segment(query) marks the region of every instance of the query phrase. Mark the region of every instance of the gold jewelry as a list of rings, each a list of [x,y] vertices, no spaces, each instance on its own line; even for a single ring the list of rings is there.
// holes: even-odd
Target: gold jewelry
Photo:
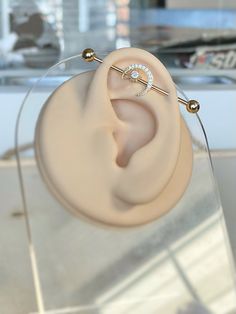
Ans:
[[[133,64],[123,70],[116,66],[112,65],[111,68],[116,71],[120,73],[121,73],[122,77],[123,78],[127,77],[127,73],[131,75],[127,78],[129,79],[133,82],[138,82],[144,85],[145,85],[145,89],[141,92],[136,95],[138,96],[142,96],[146,94],[149,90],[153,90],[165,96],[167,96],[170,94],[168,92],[153,84],[153,79],[151,71],[145,66],[143,65],[137,64]],[[200,106],[199,102],[195,100],[191,100],[187,101],[180,97],[178,97],[178,101],[185,106],[188,112],[192,113],[196,113],[200,110]],[[90,48],[86,48],[82,53],[82,58],[87,62],[97,61],[98,62],[102,64],[103,60],[96,56],[95,52],[94,50]],[[149,76],[147,76],[148,81],[144,80],[141,76],[140,74],[141,70],[145,73],[149,73]],[[144,70],[147,69],[147,71]]]
[[[130,66],[126,67],[123,71],[122,75],[122,79],[126,79],[127,78],[133,82],[138,82],[138,79],[142,78],[141,73],[143,73],[147,78],[147,83],[145,89],[137,94],[136,96],[142,96],[146,94],[149,90],[151,90],[153,83],[153,76],[151,72],[145,65],[139,64],[131,64]]]

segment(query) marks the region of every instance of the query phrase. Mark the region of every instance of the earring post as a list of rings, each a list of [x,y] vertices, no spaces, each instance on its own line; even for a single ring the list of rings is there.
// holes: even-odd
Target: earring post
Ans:
[[[179,102],[185,106],[188,112],[192,113],[196,113],[198,112],[200,108],[200,104],[195,100],[191,100],[187,101],[180,97],[178,97],[178,102]],[[98,62],[102,64],[103,62],[103,60],[97,56],[96,55],[94,50],[90,48],[86,48],[82,53],[82,58],[87,62],[97,61]],[[153,85],[152,84],[151,89],[165,96],[168,96],[169,94],[168,92],[155,85]],[[120,68],[116,66],[112,65],[111,68],[116,71],[122,74],[123,74],[124,71]],[[138,78],[137,81],[138,82],[144,85],[147,85],[147,81],[143,80],[142,78]]]

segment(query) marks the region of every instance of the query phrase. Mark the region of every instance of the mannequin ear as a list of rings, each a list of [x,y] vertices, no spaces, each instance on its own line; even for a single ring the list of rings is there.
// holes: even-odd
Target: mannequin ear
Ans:
[[[180,145],[180,116],[175,87],[169,74],[161,62],[152,55],[145,51],[135,48],[125,48],[113,52],[106,57],[103,63],[96,72],[90,86],[90,91],[92,91],[88,96],[86,108],[91,116],[91,110],[104,125],[109,124],[115,141],[117,154],[115,157],[116,175],[113,182],[113,189],[117,197],[130,204],[139,204],[149,202],[155,198],[163,189],[170,179],[175,169],[179,153]],[[139,64],[145,64],[153,74],[155,84],[169,92],[169,96],[164,96],[152,90],[144,96],[138,97],[136,95],[142,87],[139,83],[132,83],[127,80],[122,80],[120,74],[109,70],[112,64],[124,69],[132,63]]]
[[[147,145],[154,137],[157,131],[157,122],[151,111],[137,100],[137,102],[126,100],[116,99],[112,101],[112,105],[117,116],[122,123],[118,123],[114,131],[114,136],[117,146],[118,151],[116,161],[118,166],[123,167],[127,167],[133,155],[143,147]]]
[[[172,208],[183,194],[191,177],[192,163],[192,150],[191,139],[187,128],[183,120],[180,116],[175,87],[169,74],[161,62],[148,52],[134,48],[125,48],[113,52],[106,57],[96,71],[84,73],[74,77],[57,88],[44,105],[38,120],[35,135],[35,146],[38,166],[43,177],[52,192],[63,205],[77,215],[91,219],[101,223],[119,226],[132,226],[146,223],[158,218]],[[123,69],[134,63],[143,64],[150,69],[154,78],[154,84],[169,92],[169,96],[163,96],[152,90],[142,97],[135,96],[143,87],[138,83],[133,83],[128,80],[123,80],[120,74],[109,69],[113,64]]]

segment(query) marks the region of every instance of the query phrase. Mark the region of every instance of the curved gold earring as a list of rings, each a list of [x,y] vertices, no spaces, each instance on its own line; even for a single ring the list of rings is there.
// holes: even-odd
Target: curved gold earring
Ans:
[[[130,80],[134,82],[138,82],[144,85],[145,85],[145,89],[136,96],[142,96],[146,94],[149,90],[153,90],[165,96],[168,96],[169,94],[168,92],[153,84],[152,83],[153,79],[152,75],[148,78],[152,78],[151,82],[150,80],[146,81],[141,77],[140,73],[134,73],[133,77],[129,77]],[[192,113],[196,113],[200,110],[200,105],[198,101],[193,99],[188,101],[187,101],[180,97],[178,97],[178,101],[185,106],[188,112]],[[87,62],[98,61],[96,62],[103,63],[103,60],[96,56],[95,51],[91,48],[86,48],[82,53],[82,58]],[[134,68],[132,63],[131,68],[130,67],[130,66],[123,70],[116,66],[112,65],[111,68],[116,71],[121,73],[123,79],[127,73],[130,73],[130,70],[138,69],[139,67],[144,65],[135,64]],[[144,67],[150,71],[145,65]]]
[[[122,77],[122,79],[128,78],[131,82],[138,82],[138,79],[142,78],[142,74],[146,76],[147,80],[147,84],[146,87],[142,91],[135,95],[138,96],[142,96],[144,95],[151,90],[153,83],[153,76],[151,72],[145,65],[139,64],[131,64],[123,70]]]

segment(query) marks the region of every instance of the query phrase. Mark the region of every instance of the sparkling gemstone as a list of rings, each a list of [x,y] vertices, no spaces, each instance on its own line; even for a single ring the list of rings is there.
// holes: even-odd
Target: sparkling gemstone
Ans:
[[[141,76],[144,74],[146,78],[146,85],[145,89],[138,93],[137,96],[142,96],[144,95],[152,88],[153,84],[153,75],[151,72],[145,65],[141,64],[132,64],[130,65],[124,69],[122,76],[122,78],[128,78],[132,80],[130,81],[137,82],[140,78],[144,78]]]
[[[131,74],[131,78],[136,79],[138,78],[140,74],[139,73],[138,71],[132,71]]]

